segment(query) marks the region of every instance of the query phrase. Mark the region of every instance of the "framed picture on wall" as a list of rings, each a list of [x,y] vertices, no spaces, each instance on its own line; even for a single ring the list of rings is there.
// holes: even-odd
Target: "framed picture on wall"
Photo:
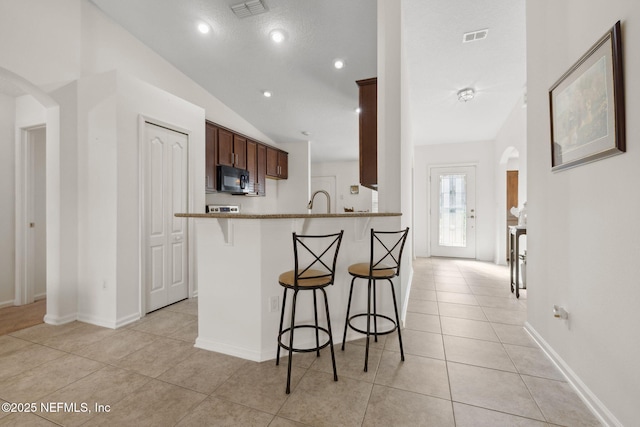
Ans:
[[[625,117],[622,60],[621,27],[619,21],[576,62],[549,90],[551,129],[551,158],[553,171],[565,169],[625,152]]]

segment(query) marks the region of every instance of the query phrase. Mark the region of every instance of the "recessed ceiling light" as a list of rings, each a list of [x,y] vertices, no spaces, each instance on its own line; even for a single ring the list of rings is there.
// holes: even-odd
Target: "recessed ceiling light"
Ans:
[[[311,132],[307,131],[302,131],[301,133],[305,136],[310,136],[311,134]]]
[[[206,34],[209,33],[210,29],[211,29],[209,25],[205,23],[200,23],[197,28],[202,34]]]
[[[272,95],[273,94],[269,91],[263,91],[264,98],[265,97],[270,98]]]
[[[269,35],[273,42],[274,41],[276,43],[280,43],[285,40],[285,35],[283,31],[279,30],[272,30]]]
[[[343,68],[345,64],[343,60],[339,59],[336,59],[334,62],[334,67],[337,69],[341,69]]]

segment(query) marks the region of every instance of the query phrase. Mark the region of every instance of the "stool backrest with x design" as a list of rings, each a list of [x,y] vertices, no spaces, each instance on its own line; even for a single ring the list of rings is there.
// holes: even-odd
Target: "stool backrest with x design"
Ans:
[[[371,244],[369,276],[374,277],[381,275],[378,273],[389,273],[384,275],[398,276],[400,273],[402,254],[409,230],[408,226],[406,229],[397,231],[377,231],[371,229]]]
[[[337,258],[343,235],[343,230],[338,233],[325,235],[300,235],[293,232],[293,242],[295,266],[294,287],[325,286],[334,283]]]

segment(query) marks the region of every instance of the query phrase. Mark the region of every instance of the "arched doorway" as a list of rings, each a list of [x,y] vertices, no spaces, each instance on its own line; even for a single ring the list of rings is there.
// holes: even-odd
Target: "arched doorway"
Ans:
[[[40,138],[46,140],[44,181],[46,194],[45,201],[42,205],[46,212],[46,249],[46,265],[45,269],[47,305],[45,319],[47,323],[60,323],[60,302],[64,294],[60,288],[60,221],[61,213],[60,193],[60,108],[58,103],[49,95],[22,77],[0,66],[0,90],[5,98],[13,96],[18,102],[14,102],[14,118],[4,117],[5,126],[14,126],[14,137],[4,142],[13,145],[4,147],[14,153],[13,161],[14,192],[2,194],[6,210],[13,213],[13,232],[8,229],[13,238],[9,244],[14,246],[14,264],[9,273],[13,278],[13,304],[20,304],[29,300],[25,271],[27,270],[25,253],[29,245],[29,237],[28,228],[31,222],[27,220],[27,197],[25,177],[25,167],[30,158],[26,156],[25,137],[29,132],[39,128],[41,133]],[[31,111],[16,117],[18,111]],[[24,108],[23,103],[31,104]]]
[[[511,214],[510,210],[512,206],[518,207],[523,201],[519,190],[520,186],[520,153],[514,146],[508,146],[503,152],[500,158],[498,176],[498,193],[496,199],[498,201],[497,222],[498,237],[497,242],[497,263],[501,264],[505,264],[507,260],[508,244],[508,227],[512,225],[517,225],[517,217]]]

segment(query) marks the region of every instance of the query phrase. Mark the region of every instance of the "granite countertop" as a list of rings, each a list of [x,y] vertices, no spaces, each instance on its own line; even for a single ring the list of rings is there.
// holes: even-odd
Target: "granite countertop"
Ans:
[[[356,218],[369,217],[380,217],[401,216],[401,213],[381,213],[359,212],[348,212],[344,213],[314,214],[249,214],[227,213],[176,213],[175,217],[200,218],[224,218],[247,219],[297,219],[320,218],[347,218],[352,217]]]

